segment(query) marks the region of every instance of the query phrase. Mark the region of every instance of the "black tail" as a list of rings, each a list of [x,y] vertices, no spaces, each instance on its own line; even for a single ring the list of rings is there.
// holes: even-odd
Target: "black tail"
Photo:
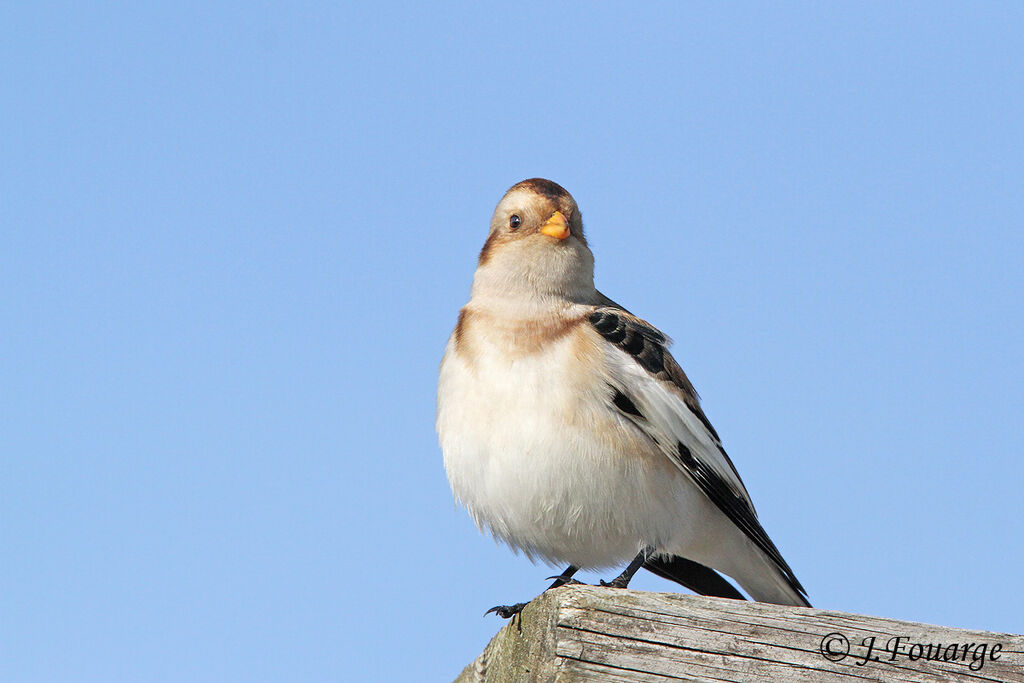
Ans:
[[[745,600],[746,598],[731,584],[715,571],[710,568],[679,556],[672,556],[667,558],[655,558],[649,559],[643,564],[644,568],[663,578],[674,581],[699,594],[709,596]]]

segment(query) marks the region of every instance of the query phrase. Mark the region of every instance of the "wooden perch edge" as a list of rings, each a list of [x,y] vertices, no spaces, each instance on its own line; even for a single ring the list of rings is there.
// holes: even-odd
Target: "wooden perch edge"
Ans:
[[[830,611],[669,593],[653,593],[575,585],[549,591],[528,605],[521,615],[521,624],[506,624],[477,658],[456,678],[456,683],[611,681],[625,683],[683,680],[750,682],[884,681],[888,682],[981,681],[1024,681],[1024,636],[952,628]]]

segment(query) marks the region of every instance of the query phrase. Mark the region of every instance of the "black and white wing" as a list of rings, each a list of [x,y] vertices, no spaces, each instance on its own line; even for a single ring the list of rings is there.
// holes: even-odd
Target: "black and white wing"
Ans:
[[[609,305],[596,308],[589,317],[590,324],[615,350],[612,354],[613,385],[610,390],[612,404],[650,437],[658,446],[699,488],[772,562],[797,596],[806,603],[806,592],[761,525],[749,495],[735,467],[722,446],[720,438],[700,407],[698,395],[682,369],[667,350],[669,340],[657,329],[608,301]]]

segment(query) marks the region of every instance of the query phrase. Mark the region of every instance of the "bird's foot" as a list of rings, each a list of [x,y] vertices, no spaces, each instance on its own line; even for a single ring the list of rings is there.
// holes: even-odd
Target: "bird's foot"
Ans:
[[[656,550],[652,547],[645,547],[630,563],[622,573],[610,582],[600,581],[600,585],[604,587],[621,588],[626,588],[634,575],[647,559],[653,555]]]
[[[513,605],[501,605],[492,607],[485,612],[484,616],[493,612],[503,619],[510,619],[521,613],[527,603],[518,603]]]
[[[623,588],[627,588],[629,582],[629,578],[624,579],[621,575],[609,582],[602,580],[600,582],[601,587]]]
[[[518,626],[521,631],[521,613],[527,603],[519,603],[512,605],[501,605],[493,607],[485,612],[485,616],[493,612],[503,619],[512,619],[513,623],[518,622]],[[554,579],[554,583],[549,586],[546,590],[550,590],[568,584],[580,584],[572,578],[573,574],[579,569],[575,565],[571,565],[561,574],[554,577],[548,577],[548,579]],[[515,617],[520,616],[518,620]]]
[[[556,581],[562,578],[559,576],[551,576],[546,578],[549,580],[555,579],[556,583],[548,589],[569,585],[588,585],[573,578],[566,579],[561,581]]]

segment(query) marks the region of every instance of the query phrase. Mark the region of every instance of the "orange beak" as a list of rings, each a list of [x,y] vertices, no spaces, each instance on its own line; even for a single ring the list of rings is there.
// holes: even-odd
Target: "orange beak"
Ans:
[[[544,234],[559,240],[563,240],[569,237],[570,233],[567,221],[564,215],[556,210],[548,220],[540,226],[540,232]]]

